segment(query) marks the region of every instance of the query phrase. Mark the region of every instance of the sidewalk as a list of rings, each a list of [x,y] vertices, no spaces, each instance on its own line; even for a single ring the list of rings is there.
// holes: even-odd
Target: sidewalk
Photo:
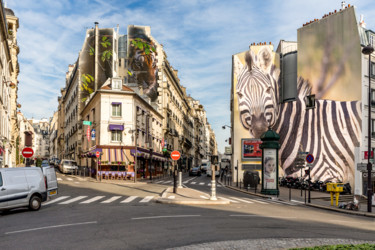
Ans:
[[[308,191],[306,191],[306,204],[305,201],[305,190],[302,191],[302,197],[301,194],[301,189],[291,189],[284,187],[279,187],[280,194],[277,197],[273,195],[266,195],[260,194],[261,186],[262,185],[258,185],[256,194],[254,187],[248,190],[234,186],[226,185],[218,180],[218,183],[228,188],[251,195],[255,195],[260,197],[269,198],[276,198],[282,201],[289,201],[305,205],[311,207],[328,210],[336,212],[344,213],[348,214],[366,216],[375,218],[375,206],[372,207],[372,213],[367,213],[367,202],[360,202],[360,211],[355,211],[351,210],[341,209],[335,206],[336,202],[334,196],[334,206],[331,206],[331,202],[330,193],[325,192],[311,191],[311,203],[308,203]],[[353,195],[339,195],[339,203],[344,202],[353,201]]]

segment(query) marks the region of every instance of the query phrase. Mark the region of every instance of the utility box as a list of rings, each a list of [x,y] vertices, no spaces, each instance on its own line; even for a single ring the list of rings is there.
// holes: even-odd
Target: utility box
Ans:
[[[343,192],[343,190],[344,184],[342,183],[327,183],[327,191],[330,192]]]

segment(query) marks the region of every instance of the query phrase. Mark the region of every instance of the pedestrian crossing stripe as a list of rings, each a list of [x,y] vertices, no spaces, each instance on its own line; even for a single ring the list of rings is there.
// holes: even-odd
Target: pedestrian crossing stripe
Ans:
[[[143,203],[145,202],[148,202],[154,198],[154,196],[146,196],[143,200],[139,201]]]
[[[122,197],[120,196],[113,196],[113,197],[107,200],[100,202],[103,203],[110,203]]]
[[[136,196],[131,196],[129,197],[120,203],[128,203],[132,201],[138,197]]]
[[[84,204],[88,204],[103,198],[106,196],[97,196],[90,199],[79,203]]]
[[[222,197],[219,197],[219,199],[226,200],[226,201],[230,201],[232,203],[239,203],[241,202],[230,199]]]
[[[71,197],[69,196],[61,196],[57,198],[44,203],[43,204],[43,205],[47,205],[50,204],[55,203],[62,200]]]
[[[69,204],[75,202],[79,200],[81,200],[87,197],[88,196],[79,196],[77,197],[72,199],[59,203],[60,204]]]
[[[250,201],[247,200],[243,199],[242,199],[235,197],[229,197],[232,199],[246,203],[248,203],[252,204],[254,202]]]

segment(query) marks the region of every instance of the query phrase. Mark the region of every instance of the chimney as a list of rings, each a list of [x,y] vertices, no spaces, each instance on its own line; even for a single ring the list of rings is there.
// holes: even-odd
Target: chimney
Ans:
[[[343,1],[341,3],[341,10],[345,9],[346,5],[346,3],[347,2]]]
[[[364,21],[364,17],[362,13],[360,16],[360,20],[359,25],[364,28],[366,28],[366,23]]]

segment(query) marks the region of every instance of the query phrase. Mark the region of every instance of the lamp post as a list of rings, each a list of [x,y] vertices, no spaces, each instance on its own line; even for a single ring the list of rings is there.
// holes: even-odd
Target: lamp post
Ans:
[[[182,146],[184,139],[182,136],[179,138],[179,142],[181,147],[181,156],[179,160],[179,164],[178,179],[178,188],[182,188],[182,165],[183,149],[183,144]]]
[[[367,165],[368,177],[367,193],[368,205],[368,212],[372,212],[372,185],[371,187],[372,182],[371,178],[372,164],[370,163],[371,151],[371,55],[374,50],[374,49],[370,44],[368,45],[362,49],[362,53],[369,56],[369,67],[368,76],[369,80],[368,95],[368,161]]]

